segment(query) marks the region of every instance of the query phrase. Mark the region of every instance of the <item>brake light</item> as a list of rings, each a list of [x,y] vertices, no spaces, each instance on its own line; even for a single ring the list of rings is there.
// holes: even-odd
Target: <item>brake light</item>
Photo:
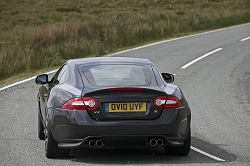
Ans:
[[[159,96],[154,99],[154,103],[155,107],[160,108],[164,108],[169,109],[174,108],[178,108],[182,106],[182,104],[179,99],[173,96]]]
[[[119,87],[107,88],[110,90],[143,90],[143,88],[139,87],[129,87],[123,86],[125,87],[121,86],[123,87]]]
[[[91,97],[82,97],[80,98],[73,98],[64,103],[62,107],[60,108],[71,110],[92,110],[96,109],[98,104],[95,98]]]
[[[166,103],[164,108],[170,109],[168,108],[178,108],[183,106],[179,99],[173,96],[168,96],[167,99]]]

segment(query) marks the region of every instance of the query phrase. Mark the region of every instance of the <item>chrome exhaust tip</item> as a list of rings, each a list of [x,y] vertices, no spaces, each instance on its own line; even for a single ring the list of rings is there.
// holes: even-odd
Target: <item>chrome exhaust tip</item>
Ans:
[[[97,140],[96,143],[97,148],[98,147],[102,147],[104,145],[103,140]]]
[[[163,146],[164,142],[163,139],[157,139],[156,144],[159,146]]]
[[[156,146],[157,144],[157,140],[155,139],[151,139],[149,142],[151,146]]]
[[[89,142],[89,146],[92,147],[94,147],[96,145],[96,141],[94,140],[90,140]]]

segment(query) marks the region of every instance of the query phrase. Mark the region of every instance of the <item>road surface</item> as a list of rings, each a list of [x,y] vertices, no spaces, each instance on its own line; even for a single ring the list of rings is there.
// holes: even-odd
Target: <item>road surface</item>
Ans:
[[[37,90],[39,86],[35,84],[33,78],[13,86],[5,87],[0,87],[0,165],[20,165],[59,165],[61,166],[78,165],[155,165],[159,166],[166,165],[242,165],[250,165],[250,56],[250,24],[246,24],[239,26],[233,27],[156,43],[128,50],[111,55],[112,56],[121,56],[145,58],[150,60],[163,72],[169,72],[175,74],[175,84],[179,85],[183,91],[189,103],[192,110],[192,148],[190,154],[184,157],[166,156],[162,148],[144,149],[88,150],[71,150],[71,158],[61,159],[46,159],[44,152],[44,141],[40,141],[37,136],[37,105],[36,98]]]

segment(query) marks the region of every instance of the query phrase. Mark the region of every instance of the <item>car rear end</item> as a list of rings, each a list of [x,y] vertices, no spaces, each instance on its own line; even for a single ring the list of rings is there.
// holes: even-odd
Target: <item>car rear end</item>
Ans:
[[[156,77],[161,77],[153,70],[153,66],[149,64],[127,63],[102,63],[100,64],[91,64],[82,66],[78,66],[80,75],[83,81],[84,85],[82,96],[76,97],[68,100],[59,108],[49,109],[50,120],[54,138],[57,141],[60,148],[84,148],[82,147],[99,148],[129,147],[160,146],[180,146],[184,144],[184,141],[189,131],[190,121],[190,110],[186,101],[177,86],[167,84],[165,88],[160,87]]]

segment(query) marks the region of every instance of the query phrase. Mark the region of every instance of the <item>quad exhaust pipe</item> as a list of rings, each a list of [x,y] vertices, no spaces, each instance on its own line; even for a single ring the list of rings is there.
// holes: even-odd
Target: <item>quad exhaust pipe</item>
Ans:
[[[93,147],[91,148],[95,147],[99,147],[99,148],[103,146],[104,144],[103,140],[90,140],[89,143],[89,147]]]
[[[104,141],[101,139],[96,139],[98,140],[91,139],[88,144],[90,145],[88,146],[92,148],[96,147],[99,148],[103,146],[104,145]],[[162,139],[157,139],[153,138],[149,140],[149,144],[152,146],[163,146],[164,144],[164,140]]]
[[[149,143],[150,143],[151,146],[163,146],[164,142],[163,139],[150,139]]]

